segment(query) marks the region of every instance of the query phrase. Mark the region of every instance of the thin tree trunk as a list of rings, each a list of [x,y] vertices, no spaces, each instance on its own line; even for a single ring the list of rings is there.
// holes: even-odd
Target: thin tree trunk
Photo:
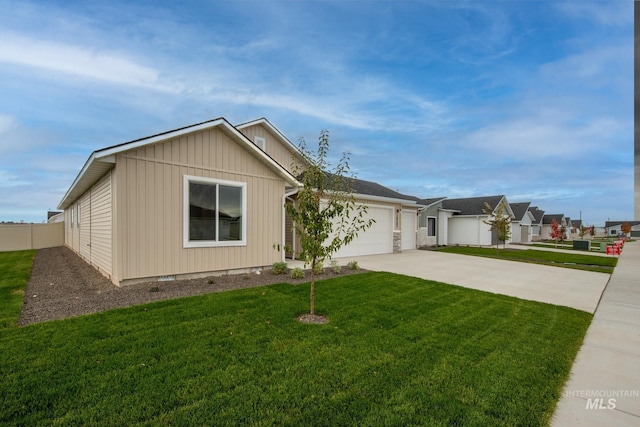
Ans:
[[[316,263],[315,258],[312,264],[311,274],[310,291],[310,313],[311,315],[315,315],[315,270]]]

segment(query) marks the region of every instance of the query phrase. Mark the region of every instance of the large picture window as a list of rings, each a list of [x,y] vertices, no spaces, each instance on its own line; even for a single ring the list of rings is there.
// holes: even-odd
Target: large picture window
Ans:
[[[219,180],[185,175],[184,180],[184,247],[230,246],[246,245],[246,183]]]

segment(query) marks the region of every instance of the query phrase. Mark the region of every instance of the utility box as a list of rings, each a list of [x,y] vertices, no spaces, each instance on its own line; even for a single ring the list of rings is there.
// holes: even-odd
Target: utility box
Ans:
[[[574,240],[573,243],[573,249],[578,250],[590,251],[590,241],[588,240]]]

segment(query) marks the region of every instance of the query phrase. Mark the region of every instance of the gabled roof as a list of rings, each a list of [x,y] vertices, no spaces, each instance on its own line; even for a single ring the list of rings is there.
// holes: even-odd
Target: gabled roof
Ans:
[[[489,196],[468,198],[452,199],[444,199],[442,205],[443,209],[459,211],[455,215],[487,215],[483,212],[486,208],[485,203],[488,203],[494,210],[502,201],[506,197],[503,195],[499,195],[495,196]]]
[[[509,203],[514,215],[514,219],[517,221],[521,221],[527,213],[529,211],[529,207],[531,203],[532,202],[518,202],[516,203]]]
[[[529,210],[533,215],[534,217],[534,224],[542,224],[542,220],[544,216],[545,211],[542,210],[537,207],[530,207]]]
[[[372,196],[410,202],[417,203],[417,199],[415,197],[402,194],[398,192],[371,181],[356,179],[352,179],[352,185],[353,189],[356,194],[361,195]]]
[[[262,125],[265,127],[271,132],[293,153],[299,156],[301,155],[300,151],[296,145],[294,144],[272,124],[264,117],[258,119],[252,120],[235,126],[236,129],[241,130],[253,126],[258,125]]]
[[[542,223],[546,225],[552,224],[553,219],[555,219],[559,225],[560,224],[562,223],[564,219],[564,214],[545,214],[543,217]]]
[[[418,203],[416,197],[405,195],[374,182],[353,178],[348,178],[348,184],[353,193],[356,198],[364,198],[368,200],[378,200],[392,202],[399,202],[405,205],[414,205],[422,207]],[[327,186],[333,175],[325,171],[325,183]],[[298,180],[303,181],[303,175],[298,176]]]
[[[572,226],[578,229],[582,226],[582,220],[580,219],[576,220],[572,220]]]
[[[438,197],[436,198],[418,199],[418,203],[427,207],[429,207],[439,202],[443,201],[447,197]]]
[[[265,153],[226,120],[222,117],[192,125],[104,148],[93,152],[88,159],[59,204],[58,209],[64,209],[82,195],[106,173],[115,166],[116,154],[148,145],[172,139],[190,133],[218,127],[228,136],[243,146],[253,155],[265,164],[275,173],[289,183],[297,187],[301,184],[284,168]]]

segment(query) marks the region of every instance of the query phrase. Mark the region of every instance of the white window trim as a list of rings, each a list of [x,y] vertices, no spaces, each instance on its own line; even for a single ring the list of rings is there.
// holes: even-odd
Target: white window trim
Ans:
[[[247,210],[247,184],[243,182],[229,181],[198,176],[184,175],[183,180],[183,248],[214,247],[246,246],[247,230],[246,226]],[[241,225],[242,233],[242,239],[237,241],[189,241],[189,183],[195,182],[213,185],[222,185],[242,188],[242,221]],[[216,231],[216,236],[220,235]]]
[[[76,220],[77,228],[79,229],[81,225],[81,203],[77,201],[76,214],[77,215]]]

